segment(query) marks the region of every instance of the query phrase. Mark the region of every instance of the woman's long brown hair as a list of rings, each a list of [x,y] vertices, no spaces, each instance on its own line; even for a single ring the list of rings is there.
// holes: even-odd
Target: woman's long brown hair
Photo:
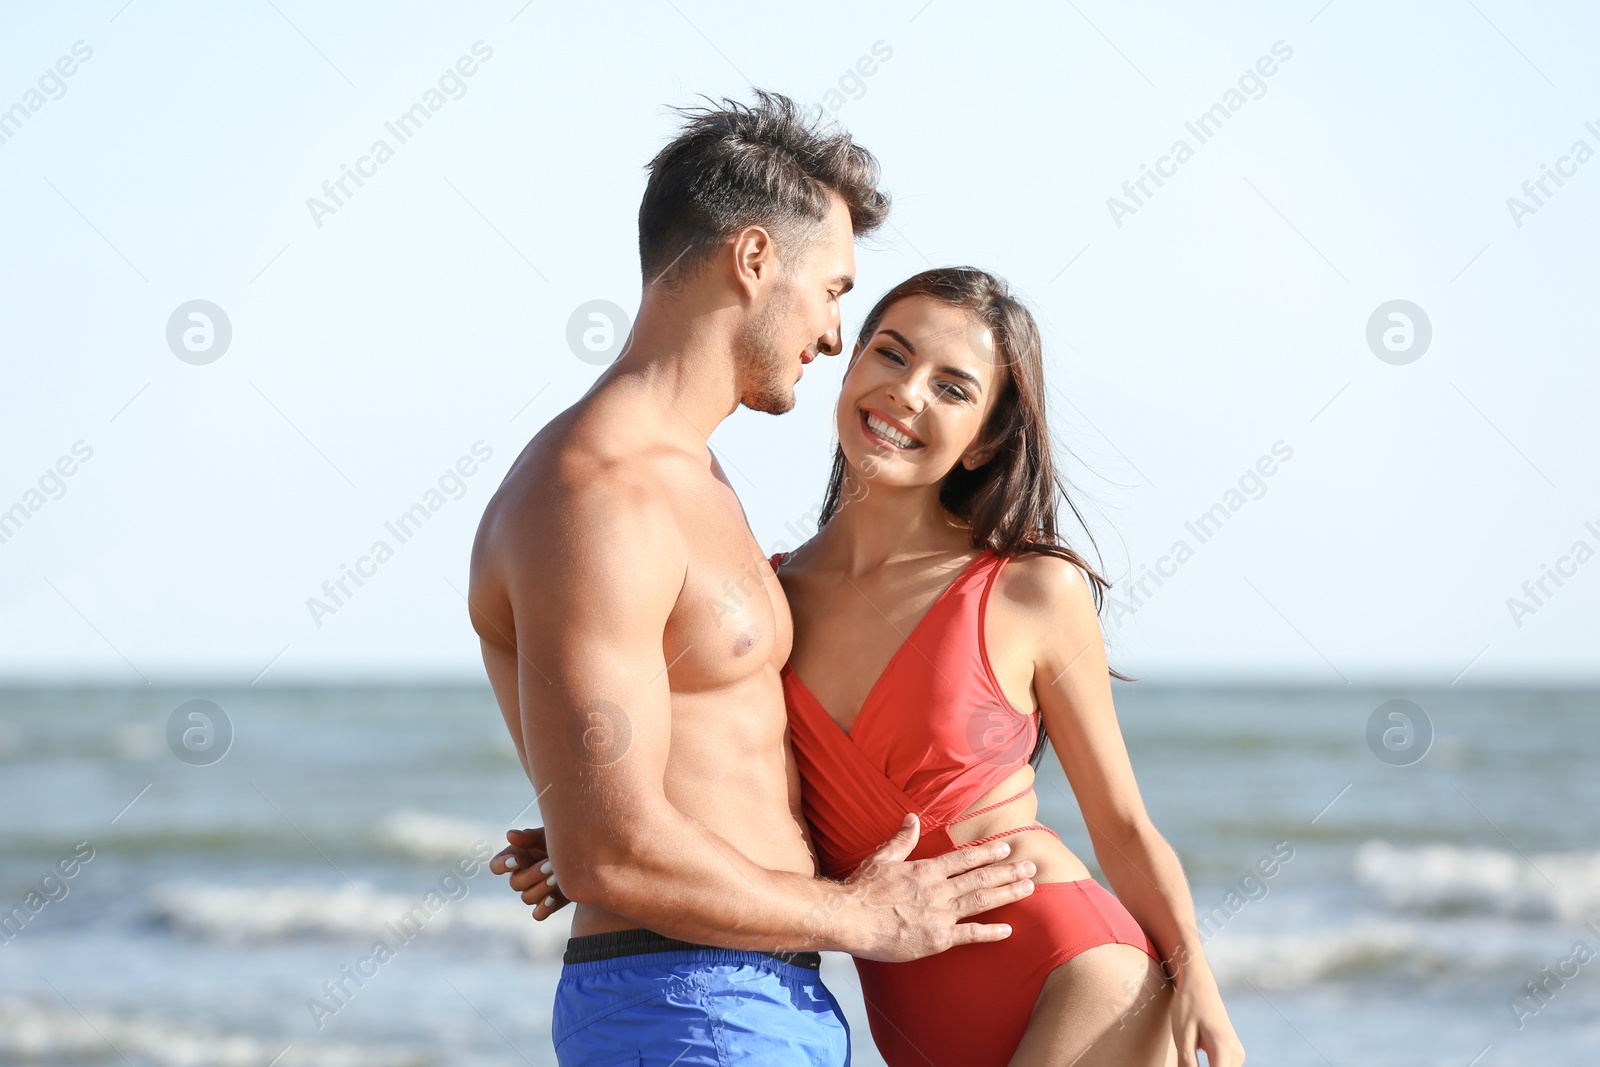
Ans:
[[[1034,318],[1001,278],[973,267],[944,267],[916,274],[890,289],[869,312],[858,335],[858,346],[871,341],[889,308],[909,296],[927,296],[970,313],[991,330],[999,360],[1010,371],[981,437],[985,444],[995,446],[990,460],[973,470],[957,464],[940,485],[939,500],[946,510],[968,527],[971,547],[1009,557],[1030,553],[1049,555],[1068,561],[1087,574],[1098,614],[1111,584],[1059,536],[1056,501],[1064,501],[1093,546],[1093,537],[1057,472],[1047,425],[1041,337]],[[848,497],[859,495],[860,487],[846,485],[853,475],[837,446],[818,525],[825,525]],[[1037,768],[1047,741],[1042,721],[1029,764]],[[1112,668],[1109,674],[1123,681],[1134,680]]]

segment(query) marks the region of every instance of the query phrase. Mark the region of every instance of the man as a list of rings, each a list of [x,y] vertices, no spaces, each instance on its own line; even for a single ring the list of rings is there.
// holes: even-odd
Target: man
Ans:
[[[549,857],[561,881],[523,886],[540,919],[569,899],[578,903],[554,1010],[553,1035],[560,1064],[847,1064],[849,1035],[835,1000],[816,976],[821,949],[899,961],[1009,934],[1009,927],[958,921],[1027,894],[1032,865],[1003,864],[1003,841],[905,863],[918,838],[915,816],[847,883],[817,879],[789,746],[780,677],[793,634],[786,600],[706,439],[740,405],[776,414],[789,410],[805,363],[841,351],[839,300],[854,284],[853,237],[879,226],[888,211],[874,158],[842,132],[815,128],[786,97],[758,92],[756,102],[686,112],[685,129],[654,158],[639,215],[643,295],[629,346],[581,400],[547,424],[521,454],[487,508],[474,546],[469,604],[491,682],[547,825],[509,853],[526,864]]]

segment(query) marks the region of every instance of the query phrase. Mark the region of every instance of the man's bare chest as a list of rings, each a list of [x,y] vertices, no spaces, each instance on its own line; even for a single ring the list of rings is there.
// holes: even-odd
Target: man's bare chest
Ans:
[[[664,651],[675,693],[732,687],[760,672],[779,669],[788,659],[794,631],[785,595],[729,489],[721,485],[698,500],[686,497],[679,509],[688,556],[683,587],[664,633]]]

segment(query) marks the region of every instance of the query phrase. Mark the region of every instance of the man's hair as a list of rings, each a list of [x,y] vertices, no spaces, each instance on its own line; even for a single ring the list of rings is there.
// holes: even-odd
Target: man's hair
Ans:
[[[759,225],[771,232],[780,258],[787,261],[808,230],[815,229],[827,216],[830,192],[839,195],[849,208],[854,235],[869,233],[885,222],[891,200],[878,186],[881,171],[875,157],[841,129],[810,118],[787,96],[755,89],[756,102],[748,105],[729,99],[710,107],[677,109],[686,120],[683,130],[649,163],[649,178],[639,211],[639,238],[642,273],[647,284],[660,282],[670,286],[699,270],[726,239],[746,226]]]

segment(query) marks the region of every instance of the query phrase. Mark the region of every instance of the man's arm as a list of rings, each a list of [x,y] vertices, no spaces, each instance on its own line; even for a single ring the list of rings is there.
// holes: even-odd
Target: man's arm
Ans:
[[[545,817],[548,848],[567,898],[602,906],[667,936],[733,948],[776,950],[833,949],[878,959],[911,959],[965,943],[1003,938],[1009,927],[958,921],[1031,892],[1028,866],[995,863],[1007,854],[1004,841],[962,850],[929,861],[902,862],[918,840],[914,822],[845,884],[761,868],[702,824],[674,808],[663,793],[672,712],[662,637],[684,580],[687,556],[672,514],[647,488],[591,484],[519,516],[510,516],[494,536],[514,538],[515,553],[499,553],[499,576],[514,615],[522,750]]]

